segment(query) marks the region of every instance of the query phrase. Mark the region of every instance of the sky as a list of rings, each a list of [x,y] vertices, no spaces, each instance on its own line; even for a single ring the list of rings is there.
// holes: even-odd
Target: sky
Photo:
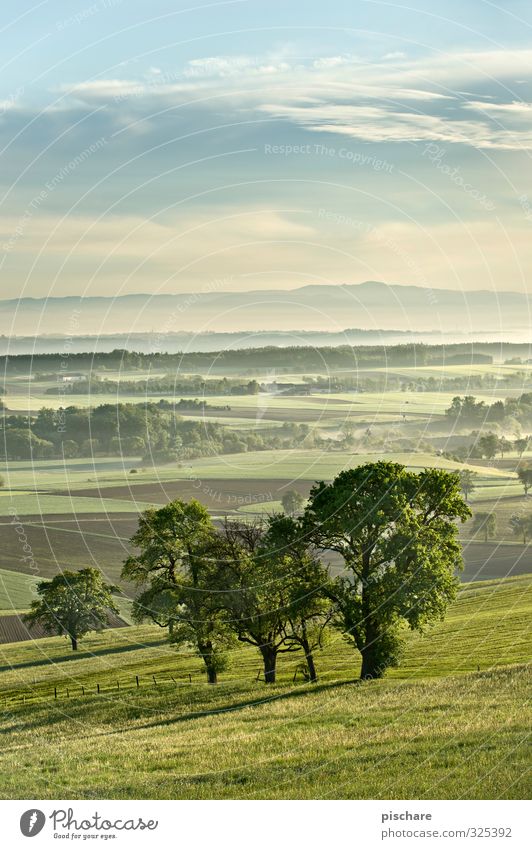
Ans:
[[[527,291],[532,255],[532,4],[518,0],[503,2],[410,0],[404,3],[357,0],[231,0],[224,2],[142,0],[3,0],[0,12],[1,63],[0,86],[0,297],[5,298],[262,289],[291,289],[308,284],[343,284],[374,280],[434,288]]]

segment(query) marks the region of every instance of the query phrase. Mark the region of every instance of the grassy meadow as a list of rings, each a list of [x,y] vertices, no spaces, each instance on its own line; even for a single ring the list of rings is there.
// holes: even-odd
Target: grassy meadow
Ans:
[[[260,665],[258,655],[247,649],[232,652],[230,668],[215,688],[206,684],[197,658],[170,648],[154,625],[121,629],[87,637],[74,658],[61,637],[3,646],[0,673],[0,728],[5,733],[0,797],[20,799],[22,793],[49,798],[526,798],[527,729],[526,696],[531,681],[526,664],[531,648],[532,577],[465,585],[446,619],[424,636],[407,635],[404,661],[382,681],[356,683],[359,659],[354,651],[338,636],[317,656],[319,683],[313,686],[294,676],[297,658],[281,661],[278,684],[267,687],[255,676]],[[39,757],[35,758],[35,741],[39,742]]]

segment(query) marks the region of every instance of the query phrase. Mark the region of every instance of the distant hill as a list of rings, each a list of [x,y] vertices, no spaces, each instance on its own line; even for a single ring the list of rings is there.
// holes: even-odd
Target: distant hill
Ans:
[[[476,291],[458,291],[371,282],[349,285],[309,285],[294,289],[238,292],[230,291],[201,291],[183,294],[138,294],[115,297],[95,297],[25,298],[0,301],[1,332],[8,336],[38,336],[55,333],[62,338],[81,335],[149,334],[151,347],[157,348],[171,334],[186,332],[196,334],[245,332],[248,337],[247,346],[252,346],[252,335],[259,331],[278,332],[318,331],[341,335],[346,327],[369,331],[457,334],[500,333],[509,341],[513,333],[529,338],[532,299],[528,294],[512,292]],[[263,338],[260,344],[271,343]]]

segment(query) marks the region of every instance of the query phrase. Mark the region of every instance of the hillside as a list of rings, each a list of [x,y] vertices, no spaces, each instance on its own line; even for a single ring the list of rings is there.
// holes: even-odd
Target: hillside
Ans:
[[[83,334],[151,333],[160,343],[165,334],[186,331],[232,332],[239,331],[335,331],[347,327],[374,330],[394,331],[398,326],[404,331],[433,331],[457,333],[456,316],[461,315],[460,332],[495,332],[504,327],[506,341],[510,341],[510,332],[517,332],[526,339],[531,305],[530,296],[524,293],[487,290],[455,290],[391,284],[375,281],[343,285],[327,284],[264,290],[232,291],[222,285],[212,290],[174,294],[129,294],[111,298],[90,296],[76,297],[23,298],[0,301],[0,317],[12,335],[40,335],[45,327],[47,334],[74,335],[83,327]]]
[[[352,680],[358,658],[339,638],[318,657],[320,681],[317,687],[293,680],[296,659],[283,664],[279,684],[269,688],[254,679],[259,664],[253,651],[235,652],[230,669],[216,688],[204,684],[197,658],[177,654],[161,640],[161,630],[149,626],[111,631],[87,638],[77,658],[67,652],[64,640],[57,638],[4,646],[0,685],[4,708],[0,729],[11,734],[2,754],[1,797],[74,798],[381,798],[526,798],[529,789],[515,779],[525,773],[527,718],[524,707],[531,680],[524,663],[530,656],[529,622],[532,605],[532,578],[526,577],[467,585],[445,621],[424,637],[409,637],[404,663],[385,680],[360,684]],[[35,759],[35,738],[41,742],[41,756]]]

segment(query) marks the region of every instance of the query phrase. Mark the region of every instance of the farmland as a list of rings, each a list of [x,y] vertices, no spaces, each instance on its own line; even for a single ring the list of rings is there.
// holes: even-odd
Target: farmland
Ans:
[[[514,421],[479,426],[480,435],[493,430],[508,441],[504,452],[490,458],[463,453],[473,428],[452,424],[446,414],[456,391],[406,391],[397,389],[398,380],[528,377],[529,368],[492,365],[368,369],[364,376],[383,383],[378,391],[311,391],[300,395],[301,374],[282,375],[293,387],[291,391],[208,397],[209,406],[231,409],[182,410],[178,420],[196,422],[206,433],[200,450],[162,459],[133,452],[96,450],[92,455],[7,459],[0,466],[4,486],[0,490],[0,633],[2,656],[0,679],[1,729],[10,733],[3,755],[2,798],[24,793],[20,775],[36,797],[259,798],[397,798],[524,797],[526,721],[522,707],[529,682],[532,547],[512,531],[512,517],[532,515],[532,505],[517,474],[518,466],[532,462],[532,445],[514,447],[515,438],[527,432]],[[354,683],[361,659],[337,631],[332,633],[317,655],[318,685],[304,683],[300,654],[280,656],[277,683],[265,692],[258,653],[249,646],[229,650],[229,664],[216,688],[206,686],[202,663],[190,648],[169,646],[164,629],[150,624],[115,627],[85,637],[74,657],[60,636],[20,640],[19,619],[35,598],[36,583],[68,569],[99,568],[107,581],[121,584],[120,624],[130,623],[134,587],[120,578],[142,510],[178,499],[199,499],[217,524],[226,516],[250,521],[282,510],[282,497],[293,489],[306,500],[315,481],[331,481],[340,471],[385,459],[415,471],[432,468],[473,473],[474,487],[468,498],[474,516],[460,527],[465,565],[460,593],[444,620],[422,634],[406,633],[402,663],[381,681]],[[47,392],[55,383],[18,377],[7,379],[4,416],[35,416],[42,406],[59,410],[66,396]],[[208,423],[217,422],[240,440],[243,433],[266,440],[261,449],[211,450]],[[145,404],[149,397],[121,394],[114,397],[74,395],[67,401],[90,413],[98,404]],[[518,393],[495,385],[473,393],[488,406]],[[487,540],[475,524],[476,512],[495,514],[495,529]],[[342,566],[337,554],[325,551],[323,558],[334,576]],[[43,745],[39,762],[31,760],[35,738]],[[306,428],[288,440],[283,425]],[[65,439],[72,444],[67,413]],[[127,380],[145,378],[132,370]],[[121,380],[118,369],[107,376]],[[246,368],[246,381],[256,376]]]

